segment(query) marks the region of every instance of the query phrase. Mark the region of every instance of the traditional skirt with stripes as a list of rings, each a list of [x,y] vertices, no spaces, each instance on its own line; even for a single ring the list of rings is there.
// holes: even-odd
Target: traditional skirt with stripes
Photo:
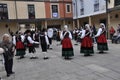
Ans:
[[[26,54],[25,49],[25,48],[24,44],[20,41],[19,41],[17,42],[16,43],[16,56],[22,56]]]
[[[105,34],[101,34],[97,39],[97,49],[100,50],[105,51],[103,50],[108,50],[108,46],[107,41]]]
[[[74,53],[72,44],[70,39],[68,38],[64,38],[62,41],[62,56],[65,57],[70,57],[74,56]]]
[[[94,53],[93,46],[92,38],[88,36],[87,36],[83,38],[81,42],[81,46],[80,53],[89,54],[93,54]]]

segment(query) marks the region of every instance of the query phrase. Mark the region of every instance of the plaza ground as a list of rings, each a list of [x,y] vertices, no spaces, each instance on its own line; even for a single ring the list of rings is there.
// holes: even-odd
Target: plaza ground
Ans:
[[[14,59],[14,66],[13,70],[15,71],[15,75],[13,75],[8,78],[7,79],[6,74],[3,67],[2,61],[0,61],[0,77],[4,78],[2,79],[5,80],[120,80],[120,44],[111,44],[110,40],[109,42],[108,40],[109,51],[108,51],[104,54],[99,54],[97,50],[97,46],[98,45],[94,44],[94,50],[95,54],[92,56],[88,57],[84,57],[83,54],[80,54],[80,44],[78,45],[74,45],[75,43],[73,40],[74,52],[75,55],[72,60],[64,60],[61,56],[61,45],[56,45],[60,43],[59,42],[53,41],[53,45],[52,46],[53,50],[48,50],[48,56],[51,58],[47,60],[43,60],[43,55],[41,51],[41,48],[37,48],[37,53],[36,53],[39,58],[39,59],[32,60],[34,59],[29,59],[30,57],[29,53],[27,52],[24,59],[18,60],[16,56]]]

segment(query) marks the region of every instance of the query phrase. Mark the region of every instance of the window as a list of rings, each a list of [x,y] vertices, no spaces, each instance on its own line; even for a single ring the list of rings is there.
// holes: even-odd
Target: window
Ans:
[[[54,18],[58,18],[58,5],[53,5],[51,6],[52,10],[52,17]]]
[[[66,4],[66,12],[69,13],[71,12],[71,5],[70,4]]]
[[[80,0],[81,4],[80,14],[83,15],[84,15],[84,4],[83,0]]]
[[[93,0],[95,1],[94,4],[94,12],[99,11],[99,0]]]
[[[35,10],[34,5],[28,5],[28,13],[29,19],[35,19]]]
[[[116,6],[120,5],[120,0],[115,0],[115,6]]]
[[[0,4],[0,20],[7,19],[8,19],[8,13],[7,4]]]

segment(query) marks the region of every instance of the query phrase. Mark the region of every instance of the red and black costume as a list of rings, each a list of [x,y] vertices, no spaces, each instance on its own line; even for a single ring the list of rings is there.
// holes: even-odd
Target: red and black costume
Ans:
[[[66,58],[64,59],[68,59],[70,57],[74,56],[73,48],[72,43],[70,37],[71,36],[72,37],[70,32],[68,31],[64,31],[61,33],[63,37],[62,42],[62,56]]]
[[[89,56],[89,55],[94,53],[93,47],[93,43],[92,39],[90,35],[91,35],[89,31],[90,30],[85,30],[85,33],[83,39],[82,37],[81,46],[80,53],[84,53],[85,56]]]

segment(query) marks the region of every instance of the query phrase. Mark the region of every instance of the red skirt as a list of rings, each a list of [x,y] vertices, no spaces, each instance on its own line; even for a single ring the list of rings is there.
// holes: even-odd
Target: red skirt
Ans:
[[[107,40],[105,34],[101,34],[97,39],[97,42],[100,43],[107,43]]]
[[[17,41],[19,42],[16,42],[16,49],[24,49],[25,48],[23,43],[21,41]]]
[[[88,48],[93,47],[93,43],[92,45],[93,42],[91,37],[86,36],[86,37],[83,38],[81,43],[81,47],[85,47]]]
[[[64,38],[62,41],[62,48],[73,48],[72,45],[71,40],[68,38]]]

